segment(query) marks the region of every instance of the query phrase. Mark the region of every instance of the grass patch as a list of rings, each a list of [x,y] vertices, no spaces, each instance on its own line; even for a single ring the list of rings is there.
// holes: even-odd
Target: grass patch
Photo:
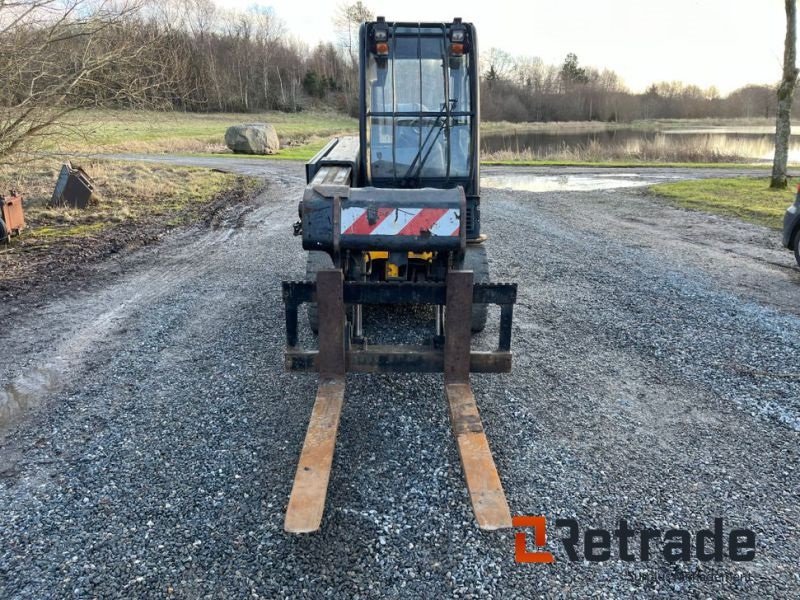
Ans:
[[[776,229],[781,229],[784,211],[794,200],[794,192],[792,188],[784,190],[769,190],[769,177],[758,178],[731,178],[709,179],[659,184],[650,188],[652,192],[671,199],[679,206],[690,209],[735,216],[744,220]]]
[[[213,153],[226,151],[223,134],[229,126],[240,123],[267,122],[275,126],[282,145],[287,148],[287,156],[295,145],[301,147],[317,138],[325,138],[344,133],[355,133],[358,129],[357,120],[336,112],[324,111],[306,111],[299,113],[286,113],[275,111],[256,113],[196,113],[112,110],[83,110],[70,114],[65,134],[52,143],[47,150],[66,153],[172,152]]]
[[[231,124],[264,121],[275,125],[283,149],[278,154],[253,158],[307,161],[332,137],[339,135],[357,135],[359,121],[346,115],[331,111],[312,110],[295,113],[273,111],[257,113],[197,113],[120,110],[81,110],[71,114],[65,127],[51,139],[47,151],[63,154],[130,153],[167,153],[201,155],[218,157],[235,156],[224,146],[224,132]],[[590,166],[642,167],[647,166],[719,166],[723,168],[752,161],[749,157],[767,155],[769,144],[757,141],[729,143],[722,148],[717,142],[690,143],[671,135],[659,135],[654,141],[632,141],[616,146],[596,142],[543,155],[535,150],[507,151],[483,155],[483,164],[495,165]],[[650,120],[631,123],[579,122],[518,123],[485,121],[480,125],[483,135],[521,134],[530,133],[568,134],[633,129],[652,131],[723,127],[738,128],[775,126],[767,119],[701,119],[697,120]]]
[[[216,158],[230,158],[260,160],[283,160],[308,161],[327,144],[329,140],[317,140],[304,144],[296,146],[282,148],[278,153],[270,155],[259,155],[237,154],[228,151],[206,152],[178,153],[187,156],[200,156]]]
[[[624,130],[656,131],[669,130],[698,129],[713,129],[748,130],[756,128],[760,130],[768,129],[774,133],[775,120],[760,118],[708,118],[704,119],[659,119],[637,120],[629,122],[579,121],[545,122],[481,122],[482,132],[488,134],[519,133],[573,133]]]
[[[95,181],[95,194],[88,209],[52,208],[48,206],[58,173],[57,164],[27,163],[17,168],[8,166],[0,168],[0,189],[18,189],[23,196],[27,228],[20,239],[49,241],[57,239],[91,237],[120,224],[136,223],[145,218],[160,217],[170,224],[176,225],[192,220],[194,208],[198,210],[219,193],[233,186],[237,180],[236,176],[203,169],[95,160],[80,164]]]

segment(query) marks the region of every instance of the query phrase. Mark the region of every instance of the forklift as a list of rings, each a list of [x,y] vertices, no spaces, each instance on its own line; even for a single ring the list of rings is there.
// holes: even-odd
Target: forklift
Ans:
[[[388,373],[443,372],[445,395],[477,526],[489,530],[511,527],[510,512],[470,384],[470,373],[503,373],[512,370],[511,335],[516,284],[490,282],[486,235],[481,233],[479,169],[479,83],[476,27],[457,18],[449,23],[389,22],[380,17],[360,26],[359,136],[332,139],[306,166],[306,186],[294,230],[307,254],[306,281],[283,281],[287,344],[285,360],[287,370],[318,373],[319,385],[285,516],[286,532],[311,533],[321,526],[339,419],[343,407],[346,372]],[[374,345],[364,336],[363,305],[431,305],[434,315],[430,340],[422,345]],[[472,351],[471,336],[485,329],[489,304],[500,306],[499,337],[496,351]],[[299,347],[300,306],[305,305],[309,326],[318,337],[317,349]]]

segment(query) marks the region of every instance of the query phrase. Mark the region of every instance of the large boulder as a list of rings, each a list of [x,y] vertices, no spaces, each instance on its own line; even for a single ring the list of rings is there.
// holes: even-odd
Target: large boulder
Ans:
[[[248,124],[235,125],[228,128],[225,134],[225,142],[228,148],[236,153],[255,154],[274,154],[278,152],[280,148],[279,138],[273,125],[266,123],[254,123]]]

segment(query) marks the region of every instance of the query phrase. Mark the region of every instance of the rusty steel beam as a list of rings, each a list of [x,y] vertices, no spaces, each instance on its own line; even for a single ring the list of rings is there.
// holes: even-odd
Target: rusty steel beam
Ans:
[[[320,381],[314,406],[300,457],[286,514],[284,528],[289,533],[308,533],[318,530],[321,524],[333,460],[337,432],[342,409],[345,389],[345,349],[344,332],[345,316],[343,298],[343,279],[341,270],[331,270],[318,271],[317,283],[319,314],[319,338],[320,350],[318,365]]]
[[[444,374],[445,384],[453,382],[460,383],[469,382],[469,375],[471,340],[471,326],[473,275],[472,271],[450,271],[447,276],[445,320]]]
[[[442,373],[444,366],[444,354],[442,350],[424,346],[390,346],[374,345],[364,349],[352,348],[346,352],[347,371],[352,372],[381,373],[411,373],[415,372]],[[512,363],[512,353],[501,351],[472,351],[470,355],[470,371],[476,373],[506,373],[511,371]],[[318,372],[319,351],[288,348],[285,353],[285,365],[287,370],[302,372]]]
[[[345,387],[344,382],[334,380],[320,383],[296,473],[286,514],[284,527],[285,531],[292,533],[309,533],[319,529],[322,521],[327,490],[333,459],[336,436],[343,403]]]
[[[510,511],[482,424],[476,402],[469,383],[451,383],[444,386],[450,409],[451,424],[457,443],[468,490],[476,519],[480,528],[490,530],[510,528],[512,524]]]
[[[512,527],[510,511],[485,433],[469,379],[471,334],[470,329],[472,306],[472,289],[473,273],[468,271],[451,271],[447,277],[447,302],[445,316],[445,337],[444,360],[445,393],[449,404],[451,424],[457,443],[464,473],[474,513],[480,528],[490,530]]]

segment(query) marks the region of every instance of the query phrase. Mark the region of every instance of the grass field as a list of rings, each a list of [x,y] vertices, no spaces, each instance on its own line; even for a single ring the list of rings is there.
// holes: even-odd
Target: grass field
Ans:
[[[197,216],[192,209],[206,204],[218,194],[234,185],[236,176],[203,169],[198,169],[105,161],[85,161],[81,165],[93,178],[96,188],[92,204],[85,210],[47,207],[59,172],[56,168],[40,163],[27,163],[23,169],[0,168],[0,189],[24,189],[25,216],[28,227],[24,234],[26,242],[51,241],[59,239],[92,236],[117,225],[135,223],[142,219],[158,218],[170,227],[190,222]]]
[[[300,158],[313,155],[311,148],[320,148],[332,135],[357,132],[357,121],[339,113],[313,111],[298,113],[271,112],[247,114],[225,113],[200,114],[196,113],[137,111],[76,111],[70,117],[71,132],[56,143],[51,143],[49,150],[70,153],[102,152],[107,153],[133,152],[137,153],[154,152],[229,153],[224,144],[224,131],[231,125],[247,122],[268,122],[274,124],[284,149],[279,158]]]
[[[795,200],[794,185],[785,190],[770,190],[768,177],[762,178],[722,178],[659,184],[650,188],[653,193],[672,199],[677,205],[691,209],[736,216],[741,219],[777,229],[781,229],[783,216],[786,209]]]
[[[357,134],[357,120],[337,112],[307,111],[298,113],[268,112],[248,114],[232,113],[211,113],[207,114],[172,112],[87,110],[72,113],[66,135],[50,143],[48,150],[64,154],[89,153],[139,153],[162,152],[224,156],[234,155],[224,146],[223,136],[227,127],[236,123],[265,121],[274,124],[283,146],[279,154],[256,158],[267,159],[309,160],[334,135]],[[505,165],[664,166],[684,166],[699,165],[723,168],[737,166],[734,157],[737,149],[699,148],[685,148],[662,142],[644,147],[633,147],[615,150],[596,145],[551,156],[539,156],[530,152],[503,152],[483,156],[483,164]],[[730,127],[769,127],[769,122],[762,119],[741,120],[706,119],[702,120],[678,120],[638,121],[631,124],[594,122],[535,123],[483,122],[481,128],[483,135],[510,133],[545,132],[554,134],[599,131],[623,128],[640,129]]]

